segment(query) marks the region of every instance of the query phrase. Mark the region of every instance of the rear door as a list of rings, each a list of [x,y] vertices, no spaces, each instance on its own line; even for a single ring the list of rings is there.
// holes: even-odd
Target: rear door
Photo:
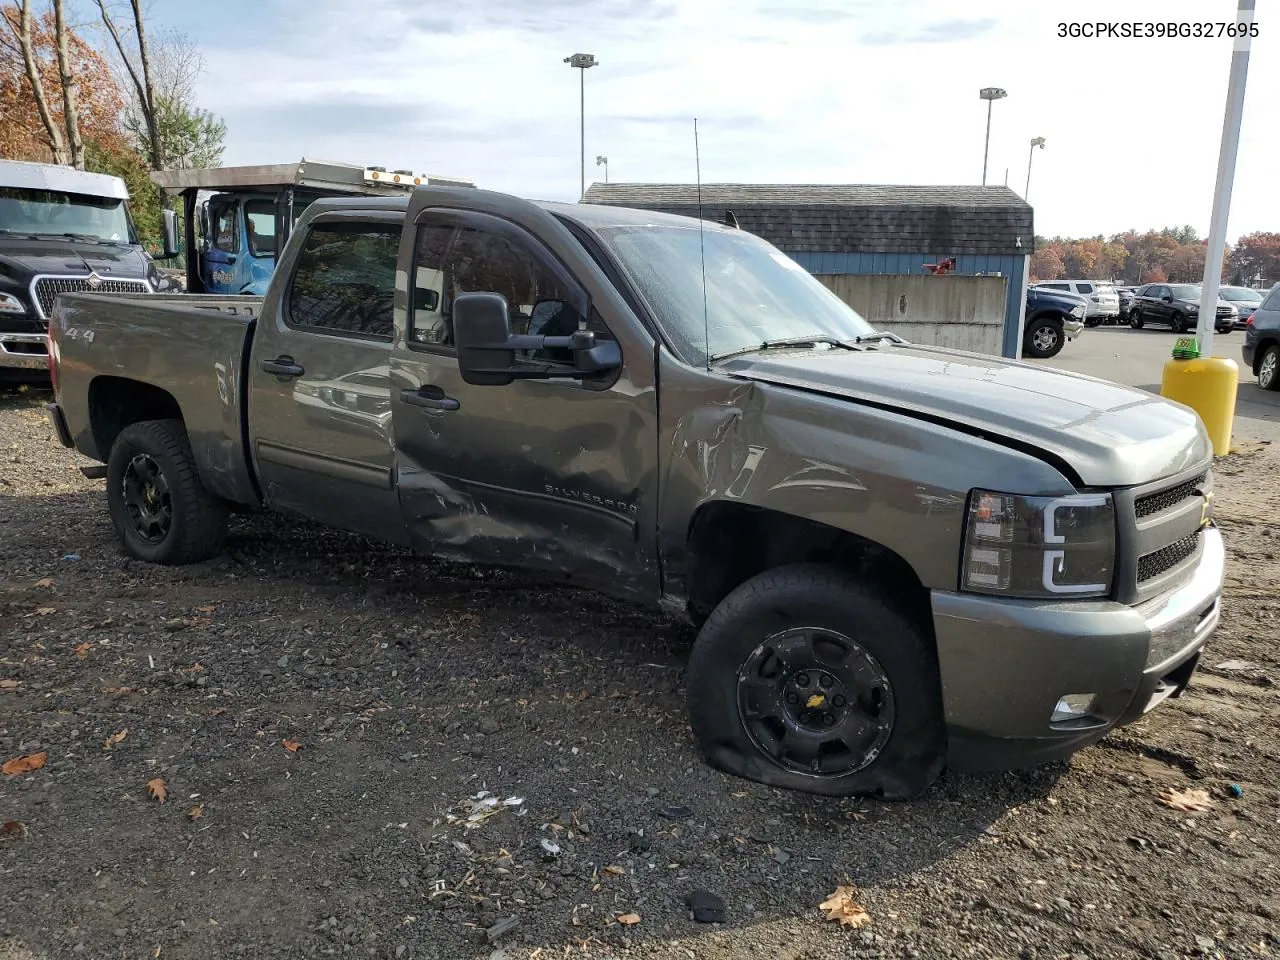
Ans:
[[[332,211],[319,214],[300,226],[299,249],[286,282],[273,283],[256,331],[250,367],[250,404],[252,451],[265,496],[271,506],[397,543],[405,539],[394,484],[394,455],[390,402],[389,359],[392,345],[396,259],[403,213],[390,211]]]
[[[412,205],[401,256],[409,283],[405,324],[392,356],[392,407],[401,507],[415,544],[437,555],[531,568],[636,596],[654,597],[660,592],[656,550],[657,435],[654,343],[617,291],[565,226],[534,204],[482,195],[429,206],[434,191],[418,190]],[[593,380],[518,380],[504,386],[477,386],[463,382],[456,362],[451,307],[457,295],[472,292],[499,293],[506,298],[513,332],[564,336],[583,326],[620,344],[623,369]],[[572,359],[551,354],[536,359],[554,363]]]

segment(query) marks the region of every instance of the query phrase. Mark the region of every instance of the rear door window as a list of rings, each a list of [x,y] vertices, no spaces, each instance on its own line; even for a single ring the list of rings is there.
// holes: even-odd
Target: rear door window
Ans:
[[[1047,289],[1066,291],[1070,291],[1070,285],[1065,283],[1046,283],[1038,285]]]
[[[1092,294],[1095,289],[1092,283],[1079,283],[1077,286],[1077,291],[1082,294]]]
[[[329,222],[319,221],[308,233],[290,284],[286,315],[291,326],[313,329],[317,332],[391,341],[394,323],[394,298],[397,251],[400,234],[400,226],[363,222]]]
[[[250,251],[255,256],[274,256],[276,252],[276,224],[274,203],[268,200],[253,200],[245,203],[245,218]]]
[[[1271,311],[1280,311],[1280,284],[1276,284],[1272,289],[1260,306],[1259,309]]]

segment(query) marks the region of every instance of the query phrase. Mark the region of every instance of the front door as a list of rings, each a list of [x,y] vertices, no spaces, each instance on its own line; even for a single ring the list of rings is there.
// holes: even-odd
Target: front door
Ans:
[[[238,260],[240,255],[241,235],[239,201],[233,196],[218,195],[207,201],[205,219],[208,229],[202,261],[202,278],[206,291],[211,294],[239,294]]]
[[[601,280],[576,277],[554,251],[517,223],[483,212],[427,210],[418,220],[411,261],[406,332],[392,356],[392,402],[401,507],[416,543],[438,555],[532,568],[636,595],[654,596],[659,582],[656,554],[656,396],[653,386],[653,347],[638,340],[634,317],[629,322],[591,286]],[[451,311],[453,298],[473,291],[504,295],[513,332],[564,336],[583,326],[620,343],[625,367],[606,381],[518,380],[504,386],[476,386],[462,381],[455,356]],[[530,360],[557,363],[571,360],[551,353]],[[595,302],[607,302],[602,316]],[[556,242],[575,242],[566,234]]]
[[[302,228],[308,231],[287,283],[276,283],[263,307],[250,364],[250,412],[254,459],[269,506],[394,542],[406,541],[395,490],[389,371],[393,326],[396,259],[403,215],[398,212],[320,213]]]

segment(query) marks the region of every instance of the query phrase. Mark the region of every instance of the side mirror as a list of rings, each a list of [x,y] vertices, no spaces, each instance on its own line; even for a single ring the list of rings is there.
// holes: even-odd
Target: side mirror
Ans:
[[[464,382],[476,385],[507,385],[515,379],[586,379],[619,369],[622,364],[621,350],[615,341],[597,342],[594,332],[579,330],[567,336],[524,335],[511,333],[507,301],[501,295],[492,293],[469,293],[458,296],[453,302],[452,319],[459,369]],[[516,363],[516,351],[539,351],[549,349],[572,350],[574,367],[523,359]]]
[[[170,259],[177,256],[179,252],[177,234],[178,230],[177,215],[173,209],[163,209],[162,214],[162,238],[163,244],[162,259]]]
[[[1160,299],[1164,302],[1168,302],[1170,303],[1174,301],[1172,295],[1166,294]]]

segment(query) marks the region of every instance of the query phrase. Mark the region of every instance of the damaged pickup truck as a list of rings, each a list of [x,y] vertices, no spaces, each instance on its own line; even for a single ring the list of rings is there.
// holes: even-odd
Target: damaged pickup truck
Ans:
[[[127,553],[157,563],[197,562],[218,553],[233,508],[284,511],[447,558],[519,568],[662,608],[699,626],[686,675],[692,729],[705,756],[723,770],[765,783],[830,795],[918,796],[944,766],[1023,767],[1065,757],[1184,690],[1218,621],[1225,551],[1211,514],[1211,446],[1195,412],[1141,391],[995,358],[918,346],[878,332],[776,248],[734,227],[612,207],[542,204],[475,189],[421,188],[407,198],[320,199],[300,219],[264,297],[61,295],[51,327],[52,421],[63,443],[105,464],[107,508]]]

